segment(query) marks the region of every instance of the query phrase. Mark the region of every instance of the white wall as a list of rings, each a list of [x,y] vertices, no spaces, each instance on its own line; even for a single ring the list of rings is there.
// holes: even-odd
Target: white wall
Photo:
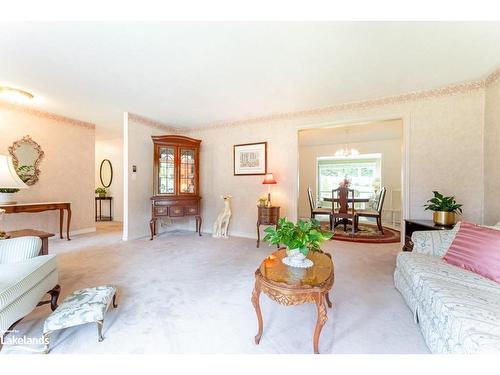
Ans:
[[[96,140],[95,145],[95,186],[97,187],[102,186],[100,179],[100,167],[102,160],[107,159],[111,162],[113,170],[113,176],[112,183],[108,189],[108,196],[113,196],[112,207],[114,221],[123,221],[123,137],[116,138]],[[108,206],[107,202],[103,202],[103,215],[108,216]]]
[[[125,187],[126,191],[125,195],[127,210],[124,214],[129,216],[124,219],[124,240],[139,238],[150,235],[151,203],[150,198],[153,194],[153,143],[151,137],[153,135],[172,134],[167,127],[152,126],[148,121],[139,119],[139,116],[125,113],[125,130],[127,135],[124,139],[124,147],[126,147],[128,152],[124,154],[124,163],[128,169],[125,173],[126,179]],[[137,167],[137,172],[133,174],[132,169],[133,164]],[[158,231],[160,232],[164,230],[158,221]]]
[[[402,139],[392,139],[390,140],[381,140],[373,142],[353,142],[349,143],[350,147],[357,149],[361,154],[370,154],[381,153],[381,183],[389,190],[401,190],[402,172]],[[316,198],[317,188],[317,157],[333,156],[338,149],[344,146],[344,143],[338,144],[307,146],[299,146],[299,217],[306,218],[310,216],[310,210],[306,188],[310,186]],[[388,196],[384,207],[389,207]]]
[[[402,118],[404,125],[405,158],[408,164],[408,212],[403,212],[404,218],[430,219],[432,215],[424,210],[423,205],[435,189],[454,196],[463,205],[464,219],[481,224],[483,217],[483,162],[484,86],[471,83],[405,95],[334,106],[321,110],[273,116],[267,119],[249,120],[231,124],[181,131],[180,134],[201,139],[201,184],[203,231],[209,232],[221,206],[220,194],[229,194],[233,196],[233,214],[229,230],[229,235],[256,236],[256,200],[267,191],[260,176],[233,176],[232,148],[234,144],[268,141],[268,170],[275,174],[279,184],[273,186],[273,202],[283,207],[281,214],[292,220],[298,219],[298,129],[315,128],[330,125]],[[128,125],[129,171],[133,163],[139,166],[136,181],[128,172],[129,238],[148,235],[150,214],[149,199],[152,191],[152,134],[168,134],[163,130],[142,124],[135,126]],[[190,230],[195,227],[189,223]]]
[[[470,221],[480,223],[482,219],[483,142],[484,90],[476,85],[471,85],[393,98],[369,101],[356,104],[335,107],[329,110],[286,116],[277,116],[268,120],[242,122],[238,124],[186,131],[182,133],[202,140],[201,167],[201,192],[203,199],[204,230],[208,231],[220,207],[219,194],[230,193],[234,196],[232,221],[229,230],[230,234],[255,236],[256,200],[266,191],[261,182],[261,177],[234,177],[232,171],[232,148],[233,144],[263,141],[268,141],[268,169],[277,175],[278,185],[273,186],[273,202],[281,204],[282,213],[294,221],[297,217],[298,179],[298,129],[309,127],[318,127],[329,124],[341,124],[377,120],[402,118],[408,138],[409,187],[408,192],[409,209],[403,216],[430,220],[430,215],[422,206],[435,190],[455,195],[458,201],[464,204],[464,218]]]
[[[484,219],[485,224],[492,225],[500,221],[500,172],[499,172],[500,158],[500,80],[497,80],[486,87],[485,108],[485,122],[484,143],[485,151],[484,178],[485,182],[484,191],[485,196]]]
[[[213,223],[223,206],[220,196],[226,194],[232,194],[232,215],[229,230],[230,235],[256,237],[257,201],[260,196],[267,194],[267,186],[262,184],[263,176],[233,176],[233,145],[238,144],[260,142],[267,142],[268,164],[268,171],[273,172],[274,176],[278,183],[272,186],[272,204],[281,206],[281,215],[296,220],[296,209],[290,203],[290,197],[294,195],[297,182],[297,135],[294,129],[285,124],[260,124],[258,125],[229,127],[225,128],[197,130],[185,134],[202,140],[201,146],[200,163],[203,227],[203,232],[211,232]]]
[[[95,155],[94,150],[95,130],[93,125],[20,106],[0,103],[0,154],[8,155],[8,147],[27,134],[40,145],[45,154],[40,166],[41,172],[38,183],[15,194],[18,203],[61,201],[71,201],[72,211],[71,232],[86,232],[95,230],[94,213],[94,179]],[[34,214],[15,214],[5,215],[0,225],[3,230],[28,229],[36,229],[59,234],[59,211],[49,211]]]

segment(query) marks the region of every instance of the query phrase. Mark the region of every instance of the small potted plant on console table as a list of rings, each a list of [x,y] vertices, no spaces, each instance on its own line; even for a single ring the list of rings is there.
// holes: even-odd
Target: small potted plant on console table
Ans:
[[[98,196],[102,198],[106,197],[107,192],[106,188],[102,187],[99,187],[95,189],[95,193],[99,195]]]
[[[278,224],[277,228],[269,227],[265,229],[266,235],[263,240],[271,244],[276,245],[284,244],[287,248],[287,257],[283,259],[283,263],[291,267],[308,268],[313,265],[312,260],[306,258],[309,251],[318,251],[322,242],[333,237],[333,233],[323,232],[321,230],[319,221],[313,219],[304,221],[300,219],[296,224],[284,218],[280,218]]]
[[[449,196],[447,197],[437,191],[434,191],[434,197],[426,202],[429,204],[424,205],[425,210],[429,210],[433,211],[433,220],[435,224],[446,226],[451,226],[455,224],[456,220],[456,214],[462,214],[462,204],[457,203],[454,196]]]

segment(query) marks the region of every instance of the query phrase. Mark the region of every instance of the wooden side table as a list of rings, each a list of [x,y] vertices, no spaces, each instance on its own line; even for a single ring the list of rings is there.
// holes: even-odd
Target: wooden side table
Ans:
[[[30,229],[21,229],[23,230],[19,230],[7,232],[7,235],[11,238],[15,238],[27,236],[35,236],[41,238],[42,242],[42,247],[41,247],[39,255],[48,255],[48,238],[54,236],[54,235],[55,234],[42,231]]]
[[[102,221],[106,220],[107,221],[111,221],[113,220],[112,213],[112,199],[114,199],[110,196],[105,196],[107,197],[95,197],[95,221]],[[102,216],[102,203],[103,199],[105,201],[109,201],[109,216]],[[99,206],[99,210],[98,209]],[[99,211],[99,215],[98,214]]]
[[[269,207],[265,206],[257,206],[258,208],[257,232],[257,243],[256,247],[259,248],[260,242],[260,225],[273,225],[277,227],[280,214],[280,206],[273,206]]]
[[[432,220],[423,220],[405,219],[405,243],[402,249],[404,251],[413,251],[413,243],[411,239],[413,232],[418,231],[441,230],[449,230],[453,228],[453,226],[443,226],[435,224]]]

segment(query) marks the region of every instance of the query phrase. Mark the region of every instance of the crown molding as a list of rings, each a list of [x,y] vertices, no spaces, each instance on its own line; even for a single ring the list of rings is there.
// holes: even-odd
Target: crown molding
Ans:
[[[411,92],[404,94],[360,101],[350,102],[299,111],[278,113],[241,120],[222,122],[210,124],[203,126],[189,129],[189,131],[194,131],[214,129],[278,121],[281,120],[291,120],[311,116],[315,116],[333,113],[349,111],[363,110],[386,105],[398,104],[420,100],[444,97],[460,94],[464,94],[479,90],[484,89],[486,85],[486,80],[476,80],[457,84],[449,85],[438,88]],[[495,73],[490,75],[490,77],[497,73],[495,80],[500,74],[500,69]]]
[[[164,130],[175,133],[179,133],[180,129],[176,127],[167,124],[154,120],[148,118],[137,114],[131,113],[129,111],[128,116],[129,120],[140,124],[159,129]]]
[[[489,75],[487,77],[485,80],[485,84],[487,88],[497,81],[500,77],[500,68],[498,68]]]
[[[33,107],[19,104],[11,103],[0,99],[0,108],[17,112],[41,118],[55,121],[74,126],[76,126],[94,130],[96,126],[95,124],[71,118],[37,109]]]

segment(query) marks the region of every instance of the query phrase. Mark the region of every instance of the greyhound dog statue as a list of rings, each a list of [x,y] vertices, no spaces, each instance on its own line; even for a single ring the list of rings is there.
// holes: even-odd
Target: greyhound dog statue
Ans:
[[[231,215],[231,195],[226,196],[220,196],[224,201],[224,208],[222,212],[218,216],[213,226],[213,232],[212,236],[216,238],[228,238],[227,231]]]

